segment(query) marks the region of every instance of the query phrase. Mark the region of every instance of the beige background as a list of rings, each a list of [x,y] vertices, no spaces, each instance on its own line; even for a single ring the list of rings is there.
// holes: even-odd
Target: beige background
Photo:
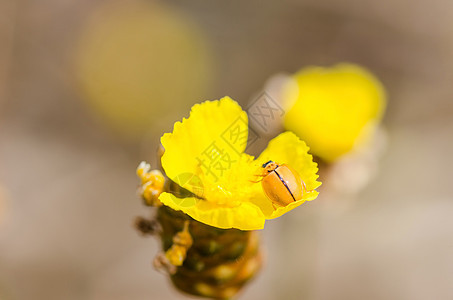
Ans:
[[[213,54],[213,73],[208,92],[187,100],[192,103],[228,95],[245,105],[272,75],[281,72],[293,72],[305,65],[350,61],[366,66],[382,80],[389,93],[389,104],[384,123],[387,132],[388,146],[380,161],[378,174],[369,185],[355,196],[348,195],[324,196],[277,220],[267,223],[263,235],[263,245],[267,250],[267,265],[258,278],[243,292],[243,299],[453,299],[453,187],[451,183],[453,164],[453,65],[453,2],[440,0],[426,1],[393,0],[375,1],[290,1],[171,1],[164,2],[197,24]],[[154,153],[161,133],[170,129],[175,118],[161,124],[141,139],[127,139],[117,134],[87,105],[74,72],[74,56],[79,37],[91,16],[108,1],[2,0],[0,7],[0,299],[14,300],[93,299],[185,299],[175,291],[164,276],[153,270],[151,262],[159,247],[156,240],[139,236],[131,227],[135,216],[149,214],[135,194],[138,182],[133,172],[143,158],[155,163]],[[187,110],[175,105],[173,114],[179,118],[187,114]],[[149,100],[159,107],[158,98]]]

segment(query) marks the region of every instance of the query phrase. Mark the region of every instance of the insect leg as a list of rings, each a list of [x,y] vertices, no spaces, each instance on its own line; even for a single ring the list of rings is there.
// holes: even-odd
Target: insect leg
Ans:
[[[255,183],[261,182],[261,181],[267,174],[268,173],[263,173],[261,174],[255,174],[254,176],[258,177],[262,177],[260,179],[256,181],[252,180],[249,180],[250,182]]]

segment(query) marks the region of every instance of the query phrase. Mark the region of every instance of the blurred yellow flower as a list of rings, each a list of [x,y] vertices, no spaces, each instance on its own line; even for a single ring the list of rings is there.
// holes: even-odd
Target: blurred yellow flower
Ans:
[[[164,192],[158,197],[162,203],[176,210],[180,210],[197,220],[209,225],[221,228],[237,228],[243,230],[263,229],[265,220],[278,217],[307,201],[315,200],[319,192],[314,191],[321,183],[317,181],[317,165],[309,154],[307,145],[291,132],[282,133],[271,141],[268,146],[257,159],[245,153],[248,135],[248,120],[247,115],[236,102],[227,96],[220,100],[208,101],[193,106],[189,118],[175,123],[173,132],[164,134],[161,141],[165,151],[162,157],[162,166],[169,178],[179,182],[182,187],[194,193],[194,197],[179,198],[172,193]],[[275,208],[263,192],[261,185],[257,180],[257,174],[260,174],[261,165],[269,160],[289,165],[298,172],[310,193],[305,193],[301,199],[283,207]],[[188,174],[197,177],[200,184],[193,185],[194,180],[181,182],[176,179]]]
[[[327,162],[332,162],[358,145],[364,144],[372,137],[377,125],[381,119],[386,105],[385,91],[378,79],[366,70],[356,65],[343,63],[330,68],[314,67],[304,68],[293,76],[294,81],[287,84],[283,93],[284,102],[287,112],[284,118],[285,128],[294,132],[309,144],[312,152]]]
[[[173,119],[172,114],[179,113],[174,106],[186,111],[203,95],[209,91],[214,72],[208,41],[199,26],[181,11],[163,1],[152,1],[134,0],[132,1],[105,1],[95,10],[92,17],[87,19],[75,49],[74,64],[81,91],[89,107],[102,122],[126,138],[139,140],[152,128],[156,130]]]

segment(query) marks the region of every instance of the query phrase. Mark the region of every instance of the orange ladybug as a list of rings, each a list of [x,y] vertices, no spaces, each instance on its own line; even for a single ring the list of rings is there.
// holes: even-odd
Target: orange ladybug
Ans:
[[[300,200],[305,192],[307,192],[305,184],[296,171],[288,165],[284,164],[279,165],[273,161],[269,161],[262,165],[263,171],[261,183],[264,191],[268,198],[272,201],[274,208],[277,206],[285,206],[293,202]]]

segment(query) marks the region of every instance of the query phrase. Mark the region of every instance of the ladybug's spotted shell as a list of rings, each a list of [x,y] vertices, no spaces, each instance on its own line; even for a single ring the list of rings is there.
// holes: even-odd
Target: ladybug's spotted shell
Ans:
[[[301,179],[297,172],[292,168],[287,165],[283,164],[277,166],[274,170],[268,173],[261,181],[262,187],[264,191],[267,196],[275,205],[284,206],[288,205],[290,203],[301,199],[303,194],[303,188]]]

